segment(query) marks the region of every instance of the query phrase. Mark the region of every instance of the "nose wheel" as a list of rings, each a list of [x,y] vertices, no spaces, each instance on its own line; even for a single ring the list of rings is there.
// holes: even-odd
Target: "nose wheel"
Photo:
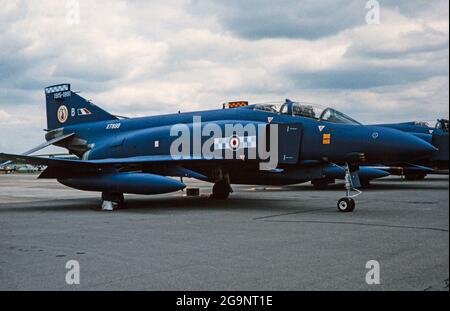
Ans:
[[[354,199],[350,197],[346,197],[340,199],[337,204],[337,207],[340,212],[353,212],[356,206],[356,203]]]

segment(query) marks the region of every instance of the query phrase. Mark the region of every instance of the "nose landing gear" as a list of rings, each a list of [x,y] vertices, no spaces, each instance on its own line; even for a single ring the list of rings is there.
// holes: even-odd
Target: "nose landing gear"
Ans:
[[[346,163],[345,167],[342,168],[345,170],[345,183],[346,197],[339,199],[338,204],[337,202],[337,207],[340,212],[353,212],[356,207],[356,201],[353,199],[363,193],[355,187],[360,186],[358,170],[357,169],[352,172],[351,173],[350,166]]]

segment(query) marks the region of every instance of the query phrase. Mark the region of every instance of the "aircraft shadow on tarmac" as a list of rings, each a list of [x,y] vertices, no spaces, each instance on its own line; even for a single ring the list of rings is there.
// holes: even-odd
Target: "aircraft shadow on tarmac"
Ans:
[[[269,208],[273,210],[287,210],[287,206],[283,200],[275,199],[235,198],[231,198],[227,200],[213,200],[206,196],[194,197],[187,197],[180,195],[169,197],[140,197],[130,196],[126,197],[126,207],[117,211],[122,212],[159,212],[193,211],[200,210],[218,211],[243,210],[264,210]],[[81,198],[79,199],[66,199],[47,201],[41,201],[21,203],[4,204],[0,204],[0,213],[11,212],[25,213],[32,212],[42,212],[49,211],[53,212],[100,211],[100,207],[101,200],[94,198]],[[311,206],[304,205],[304,208],[310,210]]]
[[[307,184],[279,187],[250,186],[240,185],[235,188],[236,193],[227,200],[212,200],[205,194],[198,197],[185,197],[181,191],[171,196],[160,195],[156,196],[126,196],[126,209],[121,209],[120,212],[168,212],[204,210],[216,211],[245,210],[257,210],[288,211],[294,208],[302,213],[303,208],[306,212],[328,208],[334,212],[334,205],[332,201],[318,209],[317,204],[310,203],[311,193],[315,193],[314,199],[320,198],[320,192],[344,192],[342,183],[330,185],[326,190],[315,190],[311,185]],[[65,199],[47,200],[19,203],[0,203],[0,212],[26,212],[59,211],[63,212],[72,211],[98,211],[101,202],[100,198],[80,198],[78,199]],[[396,180],[378,180],[362,190],[366,192],[377,191],[420,190],[426,189],[435,190],[447,190],[449,186],[442,183],[448,182],[448,179],[439,179],[427,178],[425,182],[416,182]],[[262,192],[266,193],[293,192],[299,191],[299,198],[302,199],[301,192],[305,192],[304,200],[284,200],[278,196],[271,198],[257,198],[253,195]],[[203,194],[208,192],[202,189]]]
[[[391,181],[378,181],[373,183],[368,186],[361,189],[366,192],[375,191],[380,191],[413,190],[421,190],[425,189],[436,190],[444,190],[449,189],[448,184],[446,185],[439,184],[438,186],[435,182],[439,182],[441,183],[446,181],[448,182],[448,179],[445,180],[441,179],[427,179],[426,182],[416,183],[418,182],[404,181]],[[282,187],[275,189],[269,191],[313,191],[319,192],[324,191],[343,191],[344,187],[343,183],[338,183],[329,185],[326,189],[318,190],[314,189],[309,185],[296,185]]]

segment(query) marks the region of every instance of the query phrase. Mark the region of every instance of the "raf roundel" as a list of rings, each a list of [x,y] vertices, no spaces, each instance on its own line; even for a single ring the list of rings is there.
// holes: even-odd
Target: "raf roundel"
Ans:
[[[233,136],[230,140],[229,144],[231,148],[235,150],[239,148],[240,146],[240,140],[237,136]]]
[[[57,117],[59,122],[61,123],[65,123],[67,121],[69,114],[69,112],[67,107],[63,105],[64,106],[60,106],[57,112]]]

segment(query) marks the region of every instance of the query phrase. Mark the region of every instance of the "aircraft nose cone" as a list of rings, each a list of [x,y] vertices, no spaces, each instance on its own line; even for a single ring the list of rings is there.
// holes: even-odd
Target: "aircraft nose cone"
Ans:
[[[429,143],[424,140],[413,135],[407,134],[405,132],[405,136],[399,143],[397,149],[398,149],[398,153],[402,155],[406,158],[416,159],[428,156],[439,150]]]
[[[434,146],[422,139],[411,134],[396,130],[378,128],[373,131],[372,138],[376,143],[376,147],[378,150],[376,151],[377,157],[387,161],[394,161],[398,162],[403,161],[410,161],[425,158],[439,150]]]
[[[438,151],[440,150],[431,144],[423,140],[421,140],[420,150],[423,154],[430,155]]]

